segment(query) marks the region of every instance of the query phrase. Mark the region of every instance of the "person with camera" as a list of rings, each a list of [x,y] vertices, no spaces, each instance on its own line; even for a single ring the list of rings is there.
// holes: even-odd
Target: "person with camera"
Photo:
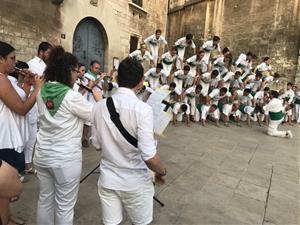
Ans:
[[[98,182],[98,191],[100,198],[102,208],[103,224],[120,224],[122,220],[122,216],[123,206],[133,224],[149,224],[153,218],[153,203],[154,189],[150,173],[150,170],[155,173],[155,179],[157,183],[164,183],[164,177],[166,174],[166,168],[162,163],[158,154],[157,154],[153,128],[154,124],[153,119],[153,112],[151,107],[138,99],[135,93],[143,86],[143,66],[134,58],[128,57],[119,64],[117,80],[119,87],[115,94],[110,98],[102,100],[95,105],[92,115],[93,132],[92,143],[97,149],[102,148],[102,155],[100,165],[100,176]]]
[[[90,120],[93,106],[79,93],[72,90],[74,83],[78,76],[78,63],[76,57],[66,51],[60,46],[53,48],[50,54],[46,69],[44,73],[46,81],[37,97],[38,112],[40,125],[37,137],[36,149],[34,156],[34,163],[37,170],[37,175],[39,180],[40,190],[37,211],[37,224],[61,224],[68,225],[73,224],[74,207],[77,199],[82,165],[82,157],[81,140],[84,121]],[[96,92],[92,92],[96,101],[100,99]]]

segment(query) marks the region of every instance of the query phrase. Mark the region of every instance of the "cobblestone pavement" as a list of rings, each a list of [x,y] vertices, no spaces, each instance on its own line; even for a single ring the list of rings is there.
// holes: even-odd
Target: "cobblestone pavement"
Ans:
[[[266,135],[266,127],[259,127],[255,125],[250,128],[245,124],[241,127],[236,127],[233,123],[229,129],[225,127],[217,128],[211,123],[207,129],[195,123],[190,128],[180,125],[175,128],[170,125],[163,136],[159,139],[158,150],[168,170],[167,180],[165,185],[156,188],[156,196],[165,204],[165,208],[154,202],[154,219],[153,224],[242,224],[260,225],[299,224],[299,162],[300,140],[300,126],[286,127],[280,127],[280,129],[291,129],[294,135],[294,139],[274,138]],[[101,212],[97,190],[97,181],[99,174],[94,173],[80,186],[79,196],[75,210],[75,224],[101,224]],[[31,175],[25,185],[24,192],[20,200],[13,204],[12,210],[14,214],[26,219],[28,224],[35,224],[37,200],[38,196],[38,179]],[[84,158],[82,177],[98,165],[100,154],[91,148],[83,150]],[[131,224],[125,214],[123,224]]]

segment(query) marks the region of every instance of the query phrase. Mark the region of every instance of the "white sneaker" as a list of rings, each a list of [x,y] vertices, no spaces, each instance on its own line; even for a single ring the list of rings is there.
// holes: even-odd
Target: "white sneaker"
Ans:
[[[287,132],[287,138],[289,138],[289,139],[293,138],[293,135],[291,131],[289,129]]]

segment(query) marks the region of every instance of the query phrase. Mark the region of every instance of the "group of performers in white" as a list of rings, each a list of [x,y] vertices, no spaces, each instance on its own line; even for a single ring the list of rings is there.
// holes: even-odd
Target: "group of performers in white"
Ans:
[[[245,121],[250,126],[256,122],[260,127],[265,122],[268,126],[267,135],[292,138],[291,130],[279,131],[278,126],[284,123],[288,125],[300,124],[300,89],[291,83],[287,84],[286,88],[276,91],[271,89],[278,80],[280,76],[272,70],[270,57],[263,58],[262,62],[256,63],[257,57],[252,52],[242,53],[234,59],[229,47],[220,48],[220,38],[216,36],[197,47],[193,41],[193,35],[190,33],[180,38],[173,44],[169,45],[163,36],[161,30],[156,30],[155,34],[147,37],[138,49],[129,54],[129,57],[135,58],[146,68],[148,63],[151,67],[144,71],[144,86],[135,92],[138,98],[145,102],[153,92],[160,89],[170,91],[169,95],[162,101],[164,111],[172,114],[172,123],[175,127],[181,122],[185,122],[186,126],[190,126],[191,122],[202,124],[204,127],[214,124],[218,127],[222,125],[229,127],[231,123],[241,127],[241,121]],[[72,90],[79,92],[92,104],[86,104],[86,108],[79,108],[76,104],[72,106],[81,119],[87,118],[94,104],[102,98],[110,97],[118,88],[116,80],[118,75],[116,67],[108,74],[101,73],[101,64],[97,61],[92,61],[87,71],[85,65],[80,64],[77,71],[73,67],[72,72],[77,72],[78,78]],[[18,152],[19,147],[25,148],[26,173],[35,173],[31,165],[32,154],[37,134],[38,113],[36,104],[28,114],[29,122],[27,127],[23,128],[26,135],[26,143],[19,146],[8,146]],[[55,164],[60,160],[54,155],[49,156],[44,146],[56,145],[54,137],[61,134],[51,134],[51,130],[43,130],[39,131],[36,149],[35,161],[40,168],[49,163]],[[67,90],[60,86],[58,91],[50,87],[43,88],[37,99],[38,103],[44,102],[50,113],[47,119],[51,121],[50,114],[58,112],[58,108],[52,108],[53,102],[46,100],[49,96],[62,94],[65,105],[80,96],[67,94]],[[36,57],[28,62],[29,69],[33,73],[43,76],[46,65],[43,59],[47,58],[52,46],[48,43],[42,43]],[[41,188],[38,216],[38,223],[47,222],[47,209],[43,205],[43,201],[47,201],[47,186]],[[87,119],[83,129],[82,140],[82,145],[88,148],[91,129],[91,123]],[[37,95],[29,86],[28,93],[21,92],[16,79],[9,77],[11,83],[21,97]],[[40,169],[41,178],[46,184],[48,171]],[[186,57],[185,48],[192,48],[194,53],[190,57]],[[81,167],[76,167],[76,183],[79,179]],[[160,47],[166,47],[168,51],[159,56]],[[65,53],[58,49],[57,55],[63,55],[68,58]],[[72,140],[66,140],[66,144],[72,146]],[[39,108],[39,112],[44,112],[46,108]],[[30,107],[24,103],[24,110]],[[72,221],[73,213],[67,220]],[[44,161],[51,157],[52,161]],[[4,150],[9,147],[1,146]],[[62,151],[61,146],[56,147]],[[42,126],[47,128],[47,123]],[[33,106],[33,100],[29,99]],[[61,105],[61,101],[55,104]],[[71,174],[75,171],[67,171]],[[75,195],[72,201],[76,201]],[[53,173],[60,173],[58,170]],[[78,186],[74,193],[78,191]],[[81,137],[77,140],[81,141]],[[46,140],[43,144],[42,140]]]
[[[281,89],[277,91],[271,89],[279,79],[279,74],[272,71],[271,60],[269,57],[264,57],[261,62],[257,62],[257,56],[251,52],[242,53],[234,60],[231,51],[228,47],[221,48],[219,43],[221,39],[217,36],[213,36],[212,40],[208,40],[197,48],[193,40],[193,35],[190,33],[183,37],[178,39],[172,46],[168,47],[168,43],[161,34],[161,30],[157,30],[156,33],[145,39],[140,49],[133,52],[128,56],[135,57],[143,64],[148,61],[153,67],[145,72],[145,78],[146,82],[144,89],[137,93],[141,100],[146,101],[149,95],[158,89],[169,89],[171,93],[164,102],[166,105],[166,110],[173,114],[173,123],[176,127],[178,121],[185,120],[187,126],[190,126],[190,121],[201,123],[204,127],[208,126],[207,120],[213,121],[219,128],[221,120],[225,126],[229,127],[231,122],[236,123],[237,126],[241,126],[241,121],[246,121],[250,127],[254,122],[261,126],[263,121],[268,127],[268,135],[291,138],[292,134],[290,130],[284,131],[277,131],[278,124],[284,124],[293,125],[292,121],[300,122],[300,89],[291,83],[287,84],[286,89]],[[166,45],[169,51],[157,57],[160,45]],[[194,55],[185,58],[185,49],[189,47],[194,50]],[[150,52],[146,51],[148,45]]]

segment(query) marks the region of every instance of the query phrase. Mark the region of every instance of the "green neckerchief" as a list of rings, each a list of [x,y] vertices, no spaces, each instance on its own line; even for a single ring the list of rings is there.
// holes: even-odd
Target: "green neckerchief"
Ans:
[[[71,88],[67,86],[64,84],[56,82],[54,83],[47,82],[42,86],[41,91],[41,96],[43,100],[46,105],[46,107],[51,115],[53,117],[58,110],[66,94]]]
[[[88,69],[87,73],[94,77],[94,78],[96,81],[98,77],[97,74],[95,74],[89,70]]]

